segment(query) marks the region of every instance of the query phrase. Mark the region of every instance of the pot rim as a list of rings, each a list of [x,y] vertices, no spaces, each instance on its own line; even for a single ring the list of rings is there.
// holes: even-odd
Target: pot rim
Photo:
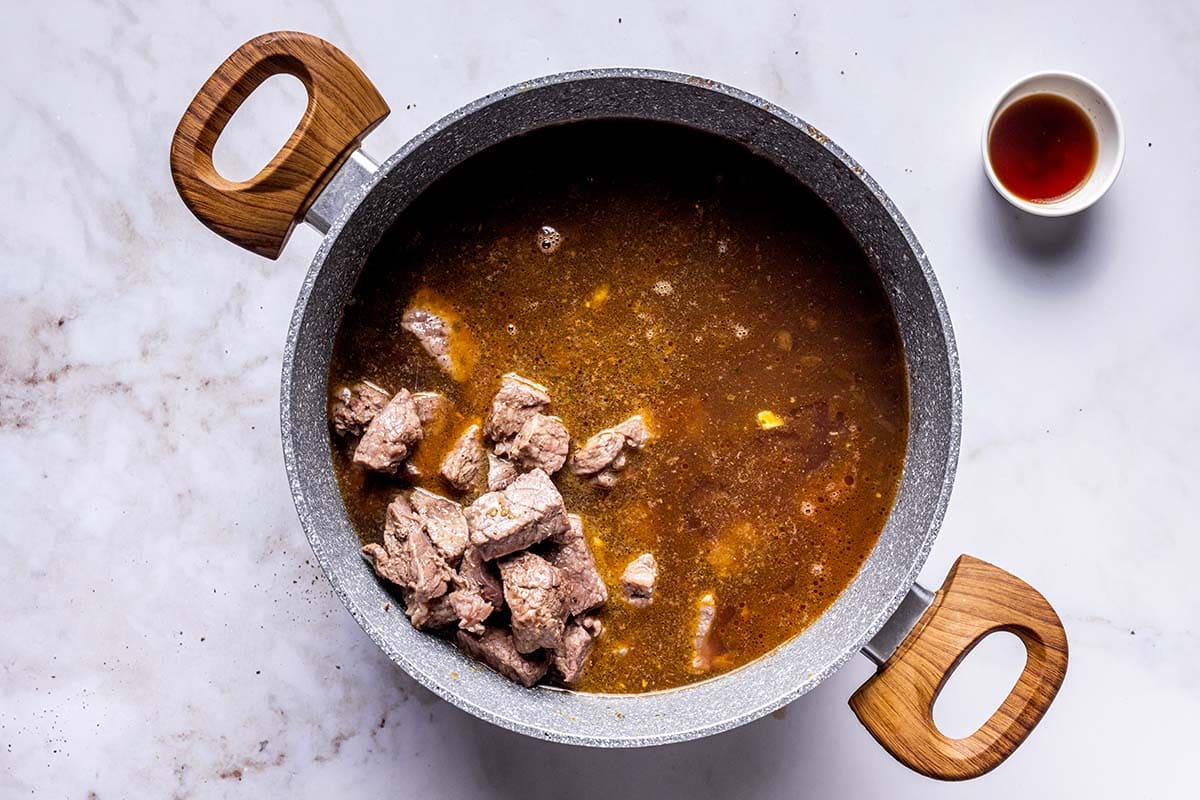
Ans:
[[[301,523],[319,564],[339,599],[362,628],[390,659],[426,688],[461,709],[505,729],[554,742],[597,747],[639,747],[687,741],[725,731],[757,719],[797,699],[840,668],[876,634],[895,612],[918,576],[940,528],[952,489],[960,450],[962,402],[960,369],[955,341],[945,301],[926,254],[901,213],[875,180],[831,139],[800,118],[766,100],[717,81],[668,71],[630,68],[609,68],[561,72],[515,84],[480,98],[439,119],[395,151],[347,200],[322,240],[302,284],[288,330],[281,381],[281,433],[289,484]],[[945,461],[938,468],[936,504],[922,537],[893,596],[882,605],[846,650],[764,702],[722,719],[694,728],[628,736],[565,732],[529,724],[467,699],[421,668],[387,639],[377,625],[366,618],[361,596],[354,598],[334,568],[310,509],[298,458],[294,451],[292,388],[295,376],[296,346],[314,286],[334,245],[358,207],[388,174],[421,146],[456,123],[488,107],[528,91],[567,83],[630,78],[696,86],[760,108],[808,137],[851,171],[880,205],[902,235],[932,296],[948,363],[950,402]],[[587,695],[629,704],[641,698],[684,692],[720,682],[736,682],[740,674],[769,659],[801,637],[803,633],[740,668],[700,682],[658,692],[627,695]],[[848,587],[822,616],[828,614],[849,591]]]

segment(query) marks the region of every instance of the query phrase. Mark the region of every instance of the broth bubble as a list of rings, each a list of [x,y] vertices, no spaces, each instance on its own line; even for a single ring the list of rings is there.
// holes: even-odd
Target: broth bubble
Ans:
[[[554,228],[550,226],[543,226],[540,230],[538,238],[538,246],[540,251],[547,254],[553,253],[558,249],[562,242],[562,235]]]

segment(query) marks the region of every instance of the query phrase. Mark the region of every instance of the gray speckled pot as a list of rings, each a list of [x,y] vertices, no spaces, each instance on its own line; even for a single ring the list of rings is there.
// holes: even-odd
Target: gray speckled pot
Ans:
[[[282,383],[282,433],[290,484],[302,525],[336,592],[365,631],[403,669],[435,693],[472,714],[509,729],[555,741],[602,747],[633,747],[681,741],[725,730],[765,715],[812,689],[870,641],[909,595],[895,636],[902,638],[923,606],[921,591],[909,594],[935,537],[949,496],[959,447],[960,387],[956,351],[943,299],[921,247],[895,206],[858,164],[815,128],[765,101],[712,81],[656,71],[616,69],[554,75],[505,89],[449,115],[407,144],[377,169],[361,155],[347,163],[309,213],[308,220],[327,232],[302,288],[288,336]],[[327,377],[335,333],[359,273],[380,236],[424,189],[464,159],[514,135],[561,122],[596,118],[636,118],[688,125],[742,144],[810,187],[835,211],[868,254],[892,302],[901,329],[911,384],[911,419],[906,464],[895,507],[872,554],[852,584],[808,630],[766,656],[738,670],[690,687],[650,694],[611,696],[522,688],[477,665],[448,643],[414,630],[401,612],[385,610],[391,600],[362,559],[333,476],[326,412]]]

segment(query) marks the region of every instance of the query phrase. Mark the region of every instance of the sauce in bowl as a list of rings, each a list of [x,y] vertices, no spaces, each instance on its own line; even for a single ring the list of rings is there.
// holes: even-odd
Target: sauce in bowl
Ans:
[[[1031,202],[1048,203],[1062,199],[1079,189],[1091,175],[1097,161],[1098,143],[1096,131],[1087,113],[1074,102],[1058,94],[1043,92],[1020,98],[1003,110],[993,125],[988,142],[988,155],[996,176],[1005,188],[1020,198]]]

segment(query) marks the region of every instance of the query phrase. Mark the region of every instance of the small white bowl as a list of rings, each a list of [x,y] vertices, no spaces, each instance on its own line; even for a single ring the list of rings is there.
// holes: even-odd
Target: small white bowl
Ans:
[[[1010,86],[995,105],[983,131],[982,150],[985,172],[996,191],[1014,206],[1031,214],[1048,217],[1059,217],[1076,213],[1089,207],[1102,197],[1116,179],[1123,161],[1125,148],[1124,133],[1120,116],[1112,100],[1101,88],[1078,74],[1058,71],[1047,71],[1028,75]],[[1094,168],[1083,184],[1068,195],[1049,202],[1034,202],[1016,196],[1001,183],[994,171],[989,154],[989,139],[996,121],[1002,112],[1016,101],[1030,95],[1041,93],[1057,94],[1073,102],[1085,111],[1094,126],[1097,137],[1098,151]]]

